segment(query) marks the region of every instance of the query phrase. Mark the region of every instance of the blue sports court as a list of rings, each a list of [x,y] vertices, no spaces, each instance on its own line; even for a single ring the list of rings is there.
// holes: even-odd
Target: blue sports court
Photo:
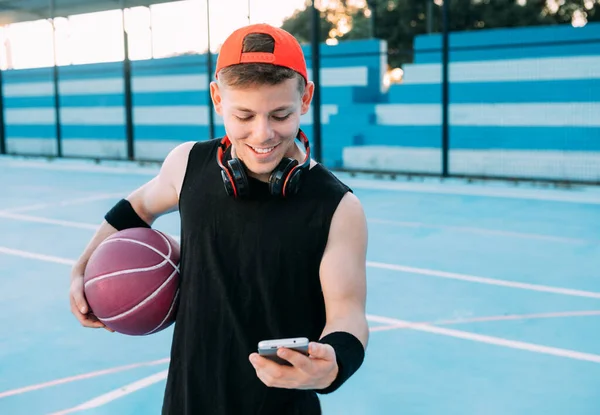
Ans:
[[[600,283],[597,278],[600,253],[600,189],[591,187],[560,188],[488,182],[468,183],[457,180],[422,179],[407,181],[338,174],[350,185],[363,202],[369,221],[368,284],[367,310],[372,334],[364,367],[336,393],[322,398],[325,414],[442,414],[531,415],[596,414],[600,399],[596,388],[600,379],[600,337],[596,334],[600,318]],[[129,337],[101,330],[83,329],[70,313],[68,297],[70,264],[80,253],[107,209],[118,199],[153,176],[157,169],[122,163],[93,163],[1,157],[2,196],[0,204],[0,361],[0,414],[160,414],[172,328],[148,337]],[[177,213],[160,218],[155,227],[175,236],[180,232]]]

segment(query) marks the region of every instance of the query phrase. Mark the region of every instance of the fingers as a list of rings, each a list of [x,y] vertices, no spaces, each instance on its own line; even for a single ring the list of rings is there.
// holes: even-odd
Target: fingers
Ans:
[[[278,348],[277,355],[283,359],[287,360],[289,362],[295,367],[305,372],[310,371],[312,362],[311,362],[310,358],[303,354],[294,350],[289,349],[285,348]]]
[[[70,294],[72,298],[77,309],[81,314],[85,314],[88,312],[89,308],[84,296],[83,276],[74,276],[71,280]]]
[[[327,344],[320,343],[314,342],[309,343],[309,353],[312,358],[316,358],[325,360],[330,361],[336,361],[335,351],[331,345]]]
[[[296,370],[292,368],[280,365],[266,358],[261,356],[256,353],[252,353],[249,357],[249,359],[256,371],[257,376],[267,387],[292,388],[296,387],[296,383],[293,379],[293,375],[290,375],[291,371]]]
[[[89,307],[84,297],[83,286],[83,277],[73,277],[71,281],[70,294],[70,301],[71,311],[80,323],[82,326],[92,328],[104,328],[108,331],[113,332],[115,331],[105,326],[93,313],[89,312]]]

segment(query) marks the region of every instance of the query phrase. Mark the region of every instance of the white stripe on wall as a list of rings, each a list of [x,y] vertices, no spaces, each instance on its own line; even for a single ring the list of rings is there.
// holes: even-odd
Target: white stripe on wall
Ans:
[[[197,75],[134,76],[132,80],[132,89],[133,93],[152,92],[167,92],[204,91],[208,89],[207,75],[202,73]],[[114,78],[75,80],[64,80],[59,82],[59,93],[64,96],[90,95],[97,94],[124,94],[124,80],[118,76]],[[326,68],[321,70],[321,84],[325,87],[348,86],[368,86],[368,69],[364,67],[348,67],[346,68]],[[53,82],[36,82],[34,83],[7,83],[4,88],[6,97],[52,96],[54,92]],[[308,70],[309,79],[312,79],[312,72]]]
[[[343,68],[325,68],[321,69],[320,73],[321,75],[320,80],[322,87],[351,86],[368,86],[368,67],[345,67]],[[308,69],[308,74],[309,80],[313,79],[312,74],[312,70]]]
[[[98,156],[116,158],[125,158],[127,155],[127,145],[125,137],[121,140],[107,139],[66,139],[62,141],[63,154],[69,156],[78,156],[91,157]]]
[[[489,175],[538,178],[542,177],[561,180],[569,179],[592,180],[600,180],[600,152],[556,151],[552,150],[536,151],[494,149],[490,150],[474,150],[452,149],[449,154],[450,170],[456,174]],[[350,168],[386,171],[397,171],[427,173],[439,173],[441,169],[441,150],[437,148],[413,148],[394,146],[351,146],[343,148],[343,164],[345,168]]]
[[[134,142],[134,151],[136,158],[143,160],[151,160],[162,161],[168,154],[171,151],[178,145],[184,141],[170,140],[138,140]],[[208,136],[203,137],[199,136],[190,136],[187,141],[203,141],[208,139]]]
[[[600,56],[577,56],[573,57],[522,59],[515,59],[463,62],[454,62],[449,65],[449,77],[451,82],[492,82],[525,81],[600,79]],[[441,64],[408,64],[404,66],[404,84],[432,84],[441,83]]]
[[[92,107],[88,108],[78,107],[68,107],[66,108],[61,108],[61,123],[64,125],[125,125],[125,112],[123,107]]]
[[[592,102],[585,103],[526,103],[504,104],[451,104],[449,110],[450,124],[460,126],[531,126],[566,127],[600,127],[600,103]],[[441,125],[441,105],[435,104],[382,104],[375,107],[378,125],[410,126],[419,125]]]
[[[145,106],[134,107],[134,124],[139,125],[179,125],[202,126],[208,125],[208,113],[207,106]],[[338,105],[326,104],[321,106],[321,120],[323,124],[328,124],[330,116],[338,113]],[[312,109],[309,112],[301,117],[301,122],[305,124],[312,124]],[[223,125],[222,117],[215,115],[215,125]]]
[[[198,74],[200,75],[175,75],[153,76],[136,76],[132,78],[132,90],[134,93],[147,92],[166,92],[189,91],[204,91],[208,90],[207,79],[207,75]]]
[[[560,127],[568,126],[575,127],[600,127],[600,103],[594,102],[582,103],[531,103],[497,104],[480,105],[474,104],[465,104],[457,105],[450,109],[450,121],[453,125],[476,126],[527,126]]]
[[[180,125],[203,126],[208,125],[208,111],[207,106],[143,106],[139,107],[134,107],[133,111],[134,123],[137,125]],[[217,116],[214,121],[217,123]]]
[[[59,82],[59,91],[61,95],[69,96],[95,94],[122,94],[124,91],[124,80],[120,77],[115,78],[96,79],[76,80],[64,80]]]
[[[6,147],[8,153],[29,154],[38,155],[57,155],[57,141],[53,138],[50,139],[46,138],[33,138],[11,137],[6,137]]]
[[[4,96],[8,98],[16,97],[47,96],[54,96],[54,86],[52,82],[43,82],[21,83],[10,83],[5,81],[3,88],[4,88]]]
[[[11,125],[51,125],[55,123],[55,112],[54,108],[46,108],[32,107],[30,108],[7,108],[5,111],[5,120],[6,124]]]
[[[376,122],[379,125],[440,125],[442,116],[441,105],[437,104],[383,104],[375,106]]]

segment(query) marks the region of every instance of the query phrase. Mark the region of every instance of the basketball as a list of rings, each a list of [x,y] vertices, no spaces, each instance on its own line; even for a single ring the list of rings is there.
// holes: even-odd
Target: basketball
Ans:
[[[122,334],[131,335],[147,335],[161,331],[173,323],[177,307],[179,288],[179,267],[180,251],[179,244],[171,237],[159,231],[148,228],[132,228],[117,232],[104,240],[95,250],[89,260],[84,273],[84,292],[91,311],[106,326]]]

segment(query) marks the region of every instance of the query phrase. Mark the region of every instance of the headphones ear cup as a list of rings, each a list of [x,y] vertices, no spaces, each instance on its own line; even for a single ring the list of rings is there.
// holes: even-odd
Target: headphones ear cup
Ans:
[[[300,187],[300,184],[303,173],[303,169],[296,169],[290,176],[283,190],[283,194],[285,197],[297,194]]]
[[[283,196],[284,192],[284,185],[287,178],[291,170],[298,165],[297,160],[290,158],[284,158],[278,165],[275,169],[270,176],[269,181],[269,189],[271,194],[275,196]]]
[[[246,197],[249,193],[249,184],[247,176],[245,171],[245,167],[242,161],[236,158],[235,158],[228,161],[228,165],[232,174],[233,180],[239,197]]]
[[[230,181],[228,176],[225,171],[221,170],[221,174],[223,182],[227,195],[232,196],[236,195],[235,194],[234,184]]]

